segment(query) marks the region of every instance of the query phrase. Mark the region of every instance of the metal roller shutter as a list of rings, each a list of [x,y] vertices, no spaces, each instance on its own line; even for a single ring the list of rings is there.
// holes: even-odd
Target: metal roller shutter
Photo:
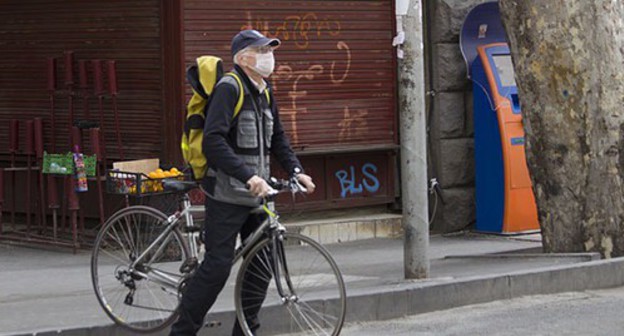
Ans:
[[[49,119],[49,98],[46,88],[46,57],[57,57],[58,71],[56,102],[57,130],[56,142],[61,145],[60,150],[68,150],[68,101],[63,78],[63,51],[72,49],[76,61],[82,59],[117,60],[118,102],[125,153],[127,158],[159,157],[161,153],[163,121],[162,107],[161,30],[161,2],[157,0],[123,1],[69,0],[35,0],[23,1],[9,0],[0,2],[0,130],[0,153],[6,153],[8,146],[8,119],[15,118],[23,120],[41,116],[46,124]],[[107,151],[112,158],[116,157],[113,115],[110,97],[104,100]],[[91,117],[97,116],[97,101],[93,96],[93,75],[89,66],[89,85]],[[75,118],[83,118],[82,99],[78,96],[74,100]],[[74,64],[74,89],[79,95],[78,82],[78,67]],[[50,143],[49,122],[45,127],[45,142]]]
[[[226,67],[231,67],[230,42],[233,35],[241,29],[252,27],[271,37],[278,37],[284,43],[276,54],[277,68],[272,78],[280,105],[282,121],[291,138],[293,146],[299,153],[313,152],[318,153],[333,150],[397,144],[396,127],[396,101],[395,60],[392,42],[394,31],[394,6],[392,0],[332,1],[293,1],[287,0],[265,1],[211,1],[187,0],[184,4],[184,36],[186,65],[192,64],[198,55],[220,55],[226,62]],[[187,96],[191,93],[187,85]]]

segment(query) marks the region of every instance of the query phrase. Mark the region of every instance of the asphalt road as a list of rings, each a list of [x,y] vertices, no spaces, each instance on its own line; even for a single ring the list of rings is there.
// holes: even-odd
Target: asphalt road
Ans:
[[[380,335],[405,336],[421,336],[480,335],[495,336],[582,335],[619,336],[624,335],[624,286],[613,289],[523,297],[518,299],[498,301],[418,315],[401,319],[346,326],[341,336],[376,336]]]

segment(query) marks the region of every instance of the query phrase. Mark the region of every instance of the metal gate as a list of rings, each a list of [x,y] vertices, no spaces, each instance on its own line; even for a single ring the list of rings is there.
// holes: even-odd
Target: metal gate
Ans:
[[[47,58],[56,57],[57,80],[54,94],[56,102],[56,142],[62,151],[69,150],[68,97],[63,56],[64,51],[72,51],[75,60],[73,70],[73,87],[75,118],[84,118],[82,97],[86,92],[91,116],[97,119],[98,107],[94,89],[94,72],[90,60],[115,60],[117,65],[118,99],[121,132],[126,156],[131,158],[158,157],[161,152],[163,121],[162,115],[161,24],[160,0],[124,1],[23,1],[9,0],[0,2],[0,109],[0,155],[8,152],[8,119],[28,120],[37,117],[43,118],[45,144],[51,142],[49,92],[47,88]],[[106,84],[103,98],[105,139],[115,139],[115,130],[110,95]],[[87,60],[87,88],[84,93],[80,87],[77,60]],[[111,140],[108,153],[111,158],[116,158],[115,142]],[[20,134],[24,135],[25,130],[22,126]],[[106,83],[106,68],[103,77]]]
[[[199,55],[217,55],[223,58],[227,67],[231,67],[230,41],[233,35],[242,29],[254,28],[268,36],[279,38],[283,44],[276,53],[276,69],[272,79],[280,109],[281,119],[295,149],[306,167],[324,187],[304,203],[312,207],[340,207],[355,204],[388,203],[394,199],[394,152],[397,146],[396,103],[396,60],[392,40],[395,30],[394,2],[390,0],[332,1],[209,1],[189,0],[184,2],[183,18],[185,63],[190,66]],[[190,88],[186,86],[186,95],[190,96]]]

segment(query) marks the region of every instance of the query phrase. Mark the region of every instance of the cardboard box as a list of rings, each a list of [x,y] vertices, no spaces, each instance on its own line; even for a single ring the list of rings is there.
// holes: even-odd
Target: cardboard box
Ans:
[[[146,175],[155,170],[159,168],[159,159],[157,158],[155,159],[148,159],[129,161],[122,161],[113,163],[113,169],[118,170],[124,172],[141,173]]]

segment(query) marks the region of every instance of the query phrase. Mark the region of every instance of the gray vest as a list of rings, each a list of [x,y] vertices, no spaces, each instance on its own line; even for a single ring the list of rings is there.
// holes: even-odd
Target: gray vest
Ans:
[[[274,119],[270,108],[266,108],[262,110],[263,117],[262,119],[256,111],[252,102],[253,98],[245,87],[244,90],[244,102],[237,118],[235,146],[242,150],[247,151],[257,149],[259,155],[253,155],[237,154],[245,163],[249,167],[253,170],[255,174],[265,179],[270,177],[269,153],[273,131]],[[245,184],[221,170],[217,170],[209,169],[208,175],[216,177],[214,193],[211,197],[218,201],[239,205],[254,207],[261,203],[261,199],[252,196],[247,190]],[[235,79],[229,76],[224,76],[217,85],[226,83],[235,86],[239,90],[238,84]],[[259,127],[261,120],[263,125]],[[256,108],[262,109],[261,105]]]

